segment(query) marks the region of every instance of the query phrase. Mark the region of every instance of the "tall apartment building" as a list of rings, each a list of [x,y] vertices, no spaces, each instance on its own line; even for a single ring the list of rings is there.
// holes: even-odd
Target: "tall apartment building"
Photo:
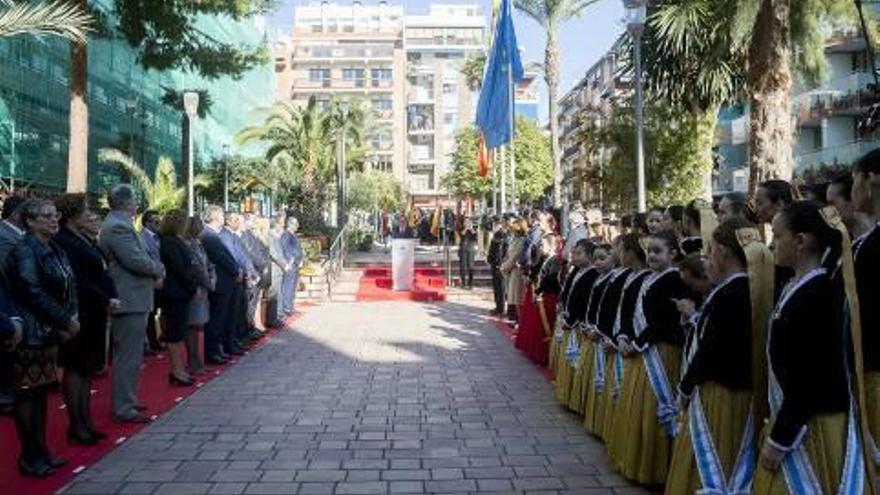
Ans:
[[[234,81],[230,78],[209,80],[176,71],[144,71],[136,62],[136,54],[123,40],[94,38],[89,41],[88,83],[89,87],[89,112],[88,187],[91,192],[103,191],[120,177],[118,169],[97,161],[97,150],[112,146],[129,153],[151,173],[160,155],[172,157],[181,178],[181,113],[161,103],[166,88],[179,90],[191,87],[204,88],[210,93],[213,103],[210,113],[196,123],[194,138],[197,165],[223,154],[241,128],[252,123],[253,115],[245,109],[265,106],[271,102],[272,73],[270,64],[245,74],[242,79]],[[66,184],[69,139],[69,43],[59,39],[18,36],[0,41],[0,178],[7,182],[12,178],[17,186],[60,191]],[[265,30],[261,19],[235,21],[225,18],[205,16],[196,26],[205,34],[252,46],[263,43]],[[91,6],[112,17],[113,0],[96,0]]]
[[[358,1],[344,5],[323,1],[295,7],[292,37],[275,44],[276,97],[304,104],[313,95],[320,102],[329,102],[331,97],[360,98],[376,110],[381,127],[371,136],[371,148],[367,161],[372,168],[392,172],[402,182],[416,204],[429,204],[446,195],[440,186],[440,179],[448,170],[456,130],[473,121],[477,95],[466,83],[459,71],[460,64],[472,53],[482,50],[486,29],[486,21],[477,5],[454,5],[432,4],[424,14],[407,14],[401,6],[382,1],[368,5]]]
[[[580,201],[585,205],[602,205],[603,200],[600,180],[592,180],[601,176],[604,161],[603,150],[596,150],[589,154],[581,144],[581,135],[584,124],[584,111],[589,108],[593,126],[599,127],[610,117],[616,103],[627,95],[633,89],[629,79],[620,75],[621,64],[625,55],[623,48],[624,38],[620,37],[614,44],[597,62],[587,69],[584,76],[559,100],[559,118],[560,140],[562,153],[561,160],[563,172],[563,197],[570,201]]]

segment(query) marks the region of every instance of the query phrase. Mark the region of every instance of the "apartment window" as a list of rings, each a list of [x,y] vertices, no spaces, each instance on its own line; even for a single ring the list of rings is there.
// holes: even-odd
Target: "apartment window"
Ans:
[[[372,87],[378,87],[385,84],[392,79],[392,69],[388,68],[372,68],[371,73]]]
[[[378,118],[383,119],[390,119],[393,114],[393,101],[389,98],[377,98],[372,100],[372,107],[376,114]]]
[[[364,87],[364,69],[356,68],[344,68],[342,71],[343,80],[348,81],[354,81],[356,87]]]
[[[309,68],[309,80],[315,82],[322,81],[330,79],[330,69],[326,68]]]
[[[455,127],[458,122],[458,112],[445,112],[444,115],[444,125],[448,127]]]
[[[393,169],[392,161],[386,158],[375,157],[372,161],[371,165],[373,170],[390,173]]]

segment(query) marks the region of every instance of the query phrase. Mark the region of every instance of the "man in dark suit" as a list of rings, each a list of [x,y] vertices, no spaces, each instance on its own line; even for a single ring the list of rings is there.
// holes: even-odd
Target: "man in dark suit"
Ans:
[[[491,314],[497,316],[505,315],[505,278],[500,267],[507,255],[508,243],[508,233],[506,227],[506,222],[501,218],[495,218],[493,225],[493,233],[487,256],[487,260],[491,268],[493,287],[493,292],[495,303],[495,307]]]
[[[5,266],[8,255],[24,236],[23,226],[20,214],[20,207],[26,200],[21,196],[10,196],[4,201],[2,211],[2,220],[0,220],[0,267]],[[10,412],[14,401],[14,394],[10,384],[12,373],[12,360],[5,347],[0,346],[0,412],[5,413]]]
[[[205,227],[201,239],[204,248],[209,261],[214,265],[216,273],[216,282],[214,290],[209,293],[210,318],[205,327],[204,354],[208,363],[215,364],[224,364],[228,358],[223,349],[223,336],[227,333],[227,329],[231,330],[230,313],[231,299],[236,286],[242,282],[244,274],[232,254],[227,248],[219,236],[225,221],[225,214],[221,207],[214,205],[209,205],[204,209],[203,220]]]
[[[413,229],[409,225],[406,213],[401,212],[397,217],[397,223],[392,231],[392,238],[399,239],[409,239],[415,236]]]
[[[157,262],[161,262],[159,247],[159,237],[158,233],[160,228],[161,220],[159,213],[154,210],[148,210],[143,213],[141,218],[142,228],[140,235],[147,252],[152,259]],[[147,345],[144,353],[151,355],[155,355],[163,350],[163,346],[160,342],[158,337],[159,331],[157,320],[158,298],[159,293],[158,289],[154,293],[154,307],[148,316],[146,333],[147,337]]]
[[[292,216],[287,219],[287,226],[279,241],[281,246],[282,253],[286,263],[284,274],[282,278],[281,295],[281,300],[282,310],[285,316],[290,316],[294,314],[295,310],[295,300],[297,284],[299,276],[299,270],[304,258],[304,254],[296,233],[298,228],[298,220]]]
[[[231,303],[232,307],[230,319],[233,324],[224,336],[223,342],[224,352],[235,355],[243,355],[248,332],[247,316],[249,288],[254,286],[257,275],[240,235],[242,220],[241,214],[229,211],[226,215],[226,224],[219,234],[220,238],[238,264],[244,275],[243,280],[234,287]]]
[[[269,253],[268,246],[263,243],[253,231],[255,218],[253,214],[245,214],[239,230],[240,237],[255,272],[254,283],[248,287],[247,316],[248,328],[252,334],[256,331],[255,324],[257,311],[262,293],[266,286],[265,282],[270,279],[269,268]]]

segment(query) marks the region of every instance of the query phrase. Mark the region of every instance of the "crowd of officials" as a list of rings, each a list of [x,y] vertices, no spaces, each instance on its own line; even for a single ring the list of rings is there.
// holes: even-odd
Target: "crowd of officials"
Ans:
[[[90,405],[91,380],[112,367],[112,410],[117,422],[149,423],[148,406],[138,398],[138,382],[144,355],[166,351],[170,365],[169,386],[192,386],[209,365],[222,365],[233,356],[242,355],[268,328],[278,326],[293,314],[298,275],[304,256],[297,234],[297,219],[283,215],[267,218],[225,211],[209,204],[199,216],[188,216],[184,210],[173,210],[162,215],[154,211],[143,212],[137,228],[139,207],[135,192],[127,183],[114,187],[108,197],[109,210],[102,219],[85,194],[66,194],[53,201],[10,196],[3,202],[0,230],[0,408],[13,416],[21,448],[18,467],[25,475],[47,477],[67,461],[53,455],[46,439],[48,392],[60,384],[69,420],[68,441],[91,446],[107,437],[95,425]]]
[[[864,155],[849,171],[825,183],[798,190],[783,180],[761,182],[752,198],[740,193],[725,194],[716,204],[696,200],[687,205],[651,208],[647,213],[624,216],[614,228],[599,234],[586,218],[590,212],[574,211],[566,238],[559,236],[554,212],[532,211],[527,218],[498,219],[488,252],[497,302],[492,314],[517,321],[516,344],[531,360],[554,371],[556,397],[567,408],[581,415],[584,428],[603,442],[613,467],[626,478],[645,485],[665,485],[666,494],[874,494],[880,434],[880,152]]]

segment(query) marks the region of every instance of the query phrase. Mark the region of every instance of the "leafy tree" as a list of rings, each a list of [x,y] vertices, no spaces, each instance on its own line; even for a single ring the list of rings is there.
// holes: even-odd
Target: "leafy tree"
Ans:
[[[549,139],[533,121],[519,117],[516,122],[515,131],[514,149],[516,165],[516,202],[521,203],[532,202],[543,196],[545,191],[553,182],[553,170]],[[459,130],[455,138],[456,147],[452,154],[450,170],[441,180],[441,184],[458,198],[488,198],[492,190],[492,176],[482,177],[477,173],[478,135],[475,127],[469,126]],[[508,171],[505,176],[507,191],[513,190]],[[501,165],[495,162],[496,167]]]
[[[332,143],[333,139],[330,128],[325,122],[327,114],[318,107],[316,99],[312,97],[305,106],[300,107],[288,102],[280,102],[271,107],[263,123],[246,128],[238,134],[239,144],[262,142],[268,146],[264,156],[268,165],[264,174],[276,183],[282,201],[292,204],[304,231],[323,231],[325,224],[322,214],[328,192],[328,186],[335,174]]]
[[[203,172],[209,179],[206,187],[201,191],[201,195],[209,202],[216,204],[223,204],[224,194],[224,183],[228,171],[229,198],[231,202],[239,202],[253,192],[262,190],[274,196],[277,191],[277,181],[275,175],[271,173],[271,167],[264,157],[245,157],[234,155],[214,160]]]
[[[99,149],[99,161],[114,164],[131,176],[142,191],[148,208],[164,213],[183,206],[187,193],[185,185],[178,186],[176,169],[171,159],[167,157],[160,157],[157,164],[153,177],[149,176],[143,167],[121,151],[109,148]],[[204,187],[209,185],[209,179],[205,176],[195,176],[194,187]]]
[[[78,6],[61,1],[42,2],[36,3],[24,1],[6,0],[0,0],[0,38],[24,34],[31,35],[51,35],[60,36],[78,43],[85,43],[89,32],[93,27],[93,20],[89,13]]]
[[[341,225],[345,222],[347,172],[356,161],[362,164],[365,156],[365,149],[363,145],[364,131],[371,116],[360,98],[344,99],[333,98],[330,103],[324,123],[327,133],[332,139],[332,144],[336,154],[337,225]]]
[[[459,71],[464,77],[471,90],[479,90],[481,86],[487,61],[487,54],[483,51],[479,51],[469,55],[460,66]]]
[[[702,189],[702,170],[704,165],[701,153],[714,138],[713,134],[705,132],[707,121],[688,112],[659,102],[652,102],[645,107],[645,126],[647,149],[647,183],[648,203],[656,205],[683,204],[698,196]],[[635,131],[634,109],[631,101],[624,101],[610,116],[608,121],[599,126],[589,124],[593,110],[586,110],[587,115],[581,117],[589,123],[582,128],[580,138],[588,157],[590,170],[599,172],[590,174],[587,178],[603,189],[604,209],[614,209],[622,213],[634,210],[636,206],[635,175],[635,144],[633,138]]]
[[[546,34],[546,41],[544,71],[544,76],[548,89],[551,155],[553,166],[553,184],[554,188],[553,199],[554,206],[562,206],[561,190],[562,176],[557,99],[561,60],[557,38],[557,31],[563,24],[572,18],[581,15],[586,8],[597,0],[514,0],[515,6],[541,26]]]
[[[349,186],[349,206],[354,209],[369,212],[373,212],[381,210],[388,211],[397,211],[404,203],[404,196],[401,184],[392,174],[380,171],[369,170],[361,172],[356,172],[352,174]]]

